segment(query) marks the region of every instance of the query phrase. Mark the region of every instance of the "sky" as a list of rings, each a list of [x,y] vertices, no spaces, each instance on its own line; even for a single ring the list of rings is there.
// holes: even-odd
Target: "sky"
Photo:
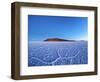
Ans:
[[[86,17],[73,17],[67,16],[69,17],[65,16],[50,16],[34,15],[28,15],[28,41],[42,41],[48,38],[58,38],[72,40],[87,40],[88,34],[88,18]]]

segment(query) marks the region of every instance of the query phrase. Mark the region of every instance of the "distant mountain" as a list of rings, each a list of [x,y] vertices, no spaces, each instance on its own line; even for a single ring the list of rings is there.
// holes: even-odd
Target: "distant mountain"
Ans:
[[[58,41],[56,42],[61,41],[76,41],[74,40],[69,40],[57,38],[49,38],[43,41]]]

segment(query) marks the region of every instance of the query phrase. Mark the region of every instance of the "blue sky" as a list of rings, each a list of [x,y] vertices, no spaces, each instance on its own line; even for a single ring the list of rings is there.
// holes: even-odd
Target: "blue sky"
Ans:
[[[39,15],[41,16],[35,15],[28,15],[28,40],[31,41],[42,41],[48,38],[60,38],[64,39],[79,40],[87,40],[88,32],[88,18],[86,17],[73,17],[57,16],[43,16]]]

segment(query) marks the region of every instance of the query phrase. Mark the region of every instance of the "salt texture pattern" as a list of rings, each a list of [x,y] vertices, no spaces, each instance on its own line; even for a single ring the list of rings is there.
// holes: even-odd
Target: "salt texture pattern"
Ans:
[[[67,41],[69,42],[32,42],[28,43],[28,66],[47,66],[62,65],[68,65],[83,64],[87,64],[88,62],[88,52],[87,52],[88,50],[87,41],[71,41],[73,42]]]

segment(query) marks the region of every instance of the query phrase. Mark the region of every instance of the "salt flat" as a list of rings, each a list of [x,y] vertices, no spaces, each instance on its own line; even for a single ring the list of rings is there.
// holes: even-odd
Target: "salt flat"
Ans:
[[[28,43],[28,66],[47,66],[62,65],[68,65],[83,64],[87,64],[88,62],[88,50],[87,41],[71,41],[66,42],[32,42]]]

